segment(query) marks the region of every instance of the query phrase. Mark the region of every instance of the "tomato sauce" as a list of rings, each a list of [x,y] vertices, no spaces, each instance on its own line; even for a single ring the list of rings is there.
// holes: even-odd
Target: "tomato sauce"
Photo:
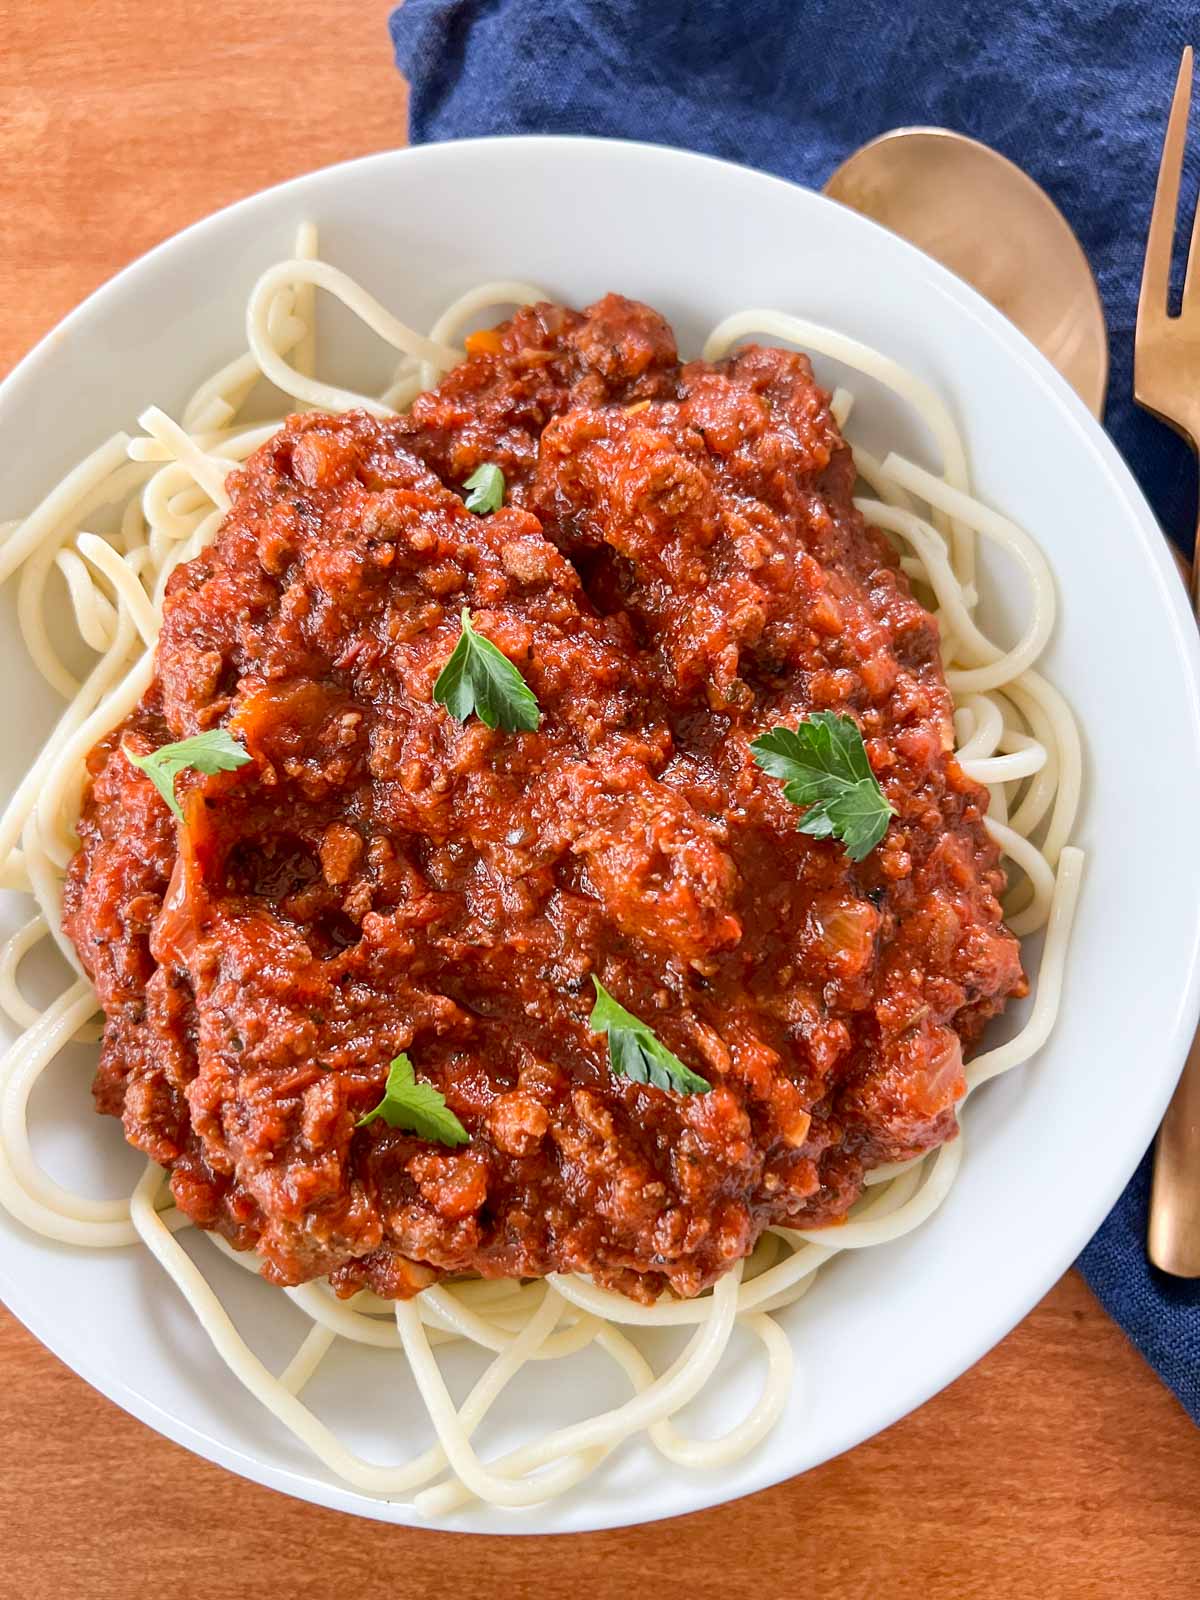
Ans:
[[[842,1217],[871,1166],[912,1156],[953,1137],[964,1050],[1025,978],[998,903],[1004,877],[982,821],[987,795],[957,767],[936,623],[913,596],[891,546],[852,506],[853,462],[803,355],[752,347],[719,364],[679,363],[670,327],[651,309],[612,295],[582,313],[542,304],[473,343],[470,358],[396,421],[360,414],[295,416],[230,482],[234,503],[213,545],[171,577],[153,685],[138,710],[93,752],[65,921],[107,1014],[95,1097],[136,1146],[169,1169],[176,1203],[290,1285],[327,1274],[338,1289],[405,1297],[442,1274],[530,1275],[577,1270],[629,1295],[696,1294],[748,1251],[765,1225],[817,1226]],[[753,763],[751,740],[820,708],[852,714],[894,815],[882,844],[856,865],[837,841],[803,835],[781,785]],[[527,680],[542,709],[539,731],[510,733],[452,719],[431,693],[457,638],[462,607]],[[605,1038],[589,1030],[593,975],[713,1089],[686,1097],[612,1075]],[[404,1050],[471,1134],[454,1150],[361,1117],[379,1102],[390,1059]],[[236,772],[179,777],[183,826],[125,755],[226,725],[253,758]],[[485,461],[504,469],[507,503],[489,517],[465,510],[460,486]]]

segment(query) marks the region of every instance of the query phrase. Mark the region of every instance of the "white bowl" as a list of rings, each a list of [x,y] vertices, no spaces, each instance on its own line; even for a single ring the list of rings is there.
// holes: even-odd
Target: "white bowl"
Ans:
[[[9,516],[30,507],[77,458],[152,401],[177,408],[196,381],[244,348],[243,305],[258,271],[289,252],[296,223],[317,221],[323,251],[413,324],[426,327],[452,296],[486,277],[529,278],[576,305],[616,288],[664,311],[692,354],[709,326],[736,308],[776,306],[843,329],[903,361],[948,395],[967,438],[978,493],[1028,527],[1057,573],[1062,615],[1044,669],[1074,704],[1086,736],[1086,797],[1077,839],[1090,853],[1061,1018],[1040,1058],[974,1097],[964,1116],[967,1158],[949,1201],[930,1223],[893,1245],[837,1259],[784,1321],[797,1351],[799,1379],[783,1422],[755,1453],[714,1477],[666,1467],[644,1443],[634,1443],[571,1497],[523,1514],[474,1508],[449,1525],[486,1532],[589,1530],[683,1513],[758,1489],[812,1466],[893,1422],[957,1376],[1015,1324],[1064,1270],[1101,1221],[1151,1139],[1196,1021],[1200,859],[1190,846],[1200,808],[1200,650],[1164,540],[1119,455],[1065,383],[995,309],[911,247],[836,204],[767,176],[668,149],[611,142],[538,138],[466,142],[386,154],[308,176],[234,206],[154,250],[89,299],[0,386],[0,450]],[[351,1492],[331,1479],[228,1375],[171,1284],[144,1251],[87,1252],[49,1245],[0,1214],[0,1292],[31,1330],[92,1385],[172,1439],[263,1484],[327,1505],[403,1524],[412,1510]],[[430,1442],[404,1368],[393,1354],[342,1351],[307,1394],[351,1443],[381,1461]],[[101,1193],[126,1190],[139,1167],[114,1124],[87,1110],[88,1051],[42,1083],[34,1103],[40,1150],[51,1169]],[[9,793],[48,728],[55,708],[9,625],[0,635],[6,735],[0,754],[0,790]],[[253,1346],[278,1371],[305,1326],[288,1301],[191,1238]],[[615,1377],[584,1359],[574,1375],[537,1368],[537,1408],[564,1420],[624,1396]],[[937,467],[931,442],[873,385],[857,381],[856,429],[868,444],[892,443]],[[360,381],[364,363],[382,385],[389,362],[331,313],[326,341],[335,376]],[[757,1354],[738,1344],[739,1357],[697,1427],[716,1430],[755,1392]],[[502,1405],[492,1437],[498,1447],[517,1441],[530,1389]],[[1005,611],[1015,574],[997,568],[991,577]]]

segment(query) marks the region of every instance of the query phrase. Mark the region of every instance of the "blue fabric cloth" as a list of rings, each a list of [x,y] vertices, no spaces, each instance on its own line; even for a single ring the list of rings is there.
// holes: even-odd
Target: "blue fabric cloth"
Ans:
[[[1171,537],[1190,551],[1196,515],[1196,467],[1190,451],[1171,431],[1132,405],[1133,332],[1143,249],[1167,110],[1182,47],[1200,28],[1195,0],[868,0],[409,0],[390,17],[397,62],[410,82],[410,137],[413,142],[513,133],[572,133],[634,138],[697,149],[818,188],[851,150],[888,127],[922,123],[956,128],[1001,150],[1045,186],[1078,234],[1099,281],[1111,334],[1111,375],[1106,424]],[[1200,1285],[1169,1280],[1149,1266],[1144,1249],[1149,1165],[1146,1161],[1079,1262],[1092,1290],[1200,1422]],[[1184,207],[1194,200],[1200,172],[1200,137],[1195,137],[1184,173]]]

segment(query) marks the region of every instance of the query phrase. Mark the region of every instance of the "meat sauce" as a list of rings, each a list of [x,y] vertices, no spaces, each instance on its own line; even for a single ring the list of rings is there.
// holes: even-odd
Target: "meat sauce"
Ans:
[[[612,295],[582,313],[542,304],[469,341],[470,358],[396,421],[359,414],[296,416],[231,479],[232,507],[214,544],[170,579],[154,683],[133,716],[93,751],[65,921],[107,1014],[95,1099],[170,1176],[175,1202],[201,1226],[261,1255],[265,1276],[286,1285],[328,1275],[338,1291],[405,1297],[443,1274],[526,1276],[577,1270],[629,1295],[696,1294],[751,1249],[764,1226],[836,1223],[874,1165],[910,1157],[953,1137],[964,1050],[1025,979],[998,903],[1004,877],[982,821],[987,797],[956,765],[936,623],[912,595],[891,545],[854,510],[852,460],[802,354],[752,347],[719,364],[679,363],[670,327],[649,308]],[[852,714],[894,815],[882,844],[856,865],[837,841],[804,836],[780,783],[758,770],[748,746],[758,734],[822,708]],[[536,734],[456,722],[431,696],[465,608],[525,677],[542,709]],[[589,1029],[593,975],[713,1088],[686,1097],[612,1075],[605,1038]],[[361,1116],[379,1102],[390,1059],[403,1050],[459,1117],[471,1142],[453,1150]],[[253,758],[237,772],[179,778],[180,827],[148,779],[123,756],[226,725]],[[483,461],[503,467],[507,503],[490,517],[465,510],[460,486]]]

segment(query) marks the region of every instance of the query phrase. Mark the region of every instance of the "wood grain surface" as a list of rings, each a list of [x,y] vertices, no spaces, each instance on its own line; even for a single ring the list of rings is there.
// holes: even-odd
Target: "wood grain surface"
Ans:
[[[98,1397],[0,1310],[0,1600],[122,1600],[163,1595],[208,1600],[250,1597],[533,1597],[560,1592],[609,1600],[648,1593],[776,1597],[1052,1600],[1133,1595],[1172,1600],[1200,1592],[1200,1447],[1195,1429],[1072,1274],[1005,1341],[938,1399],[849,1455],[753,1499],[655,1527],[564,1539],[475,1539],[383,1527],[291,1501],[196,1460]],[[303,0],[282,9],[229,0],[0,0],[0,373],[89,292],[137,254],[214,209],[291,175],[404,142],[404,90],[391,64],[384,5],[377,0]],[[9,461],[0,470],[4,502],[20,501],[20,480]]]

